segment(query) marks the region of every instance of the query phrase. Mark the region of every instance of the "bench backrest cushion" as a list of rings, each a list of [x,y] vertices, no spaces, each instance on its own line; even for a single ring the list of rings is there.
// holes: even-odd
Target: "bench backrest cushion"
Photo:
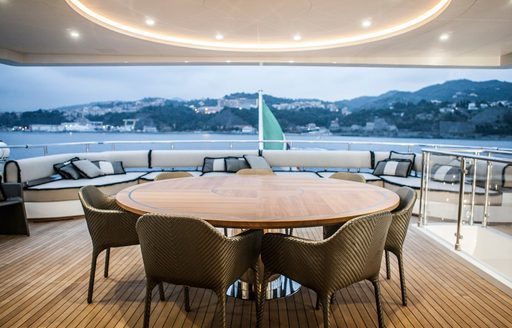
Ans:
[[[47,177],[56,174],[53,167],[54,164],[63,162],[75,157],[82,159],[87,159],[93,161],[103,160],[112,161],[122,161],[125,168],[148,168],[148,151],[143,150],[141,151],[115,151],[99,152],[77,153],[72,153],[52,155],[36,157],[7,162],[4,169],[5,173],[5,180],[8,182],[24,182]]]
[[[368,151],[337,151],[307,150],[263,150],[263,156],[272,167],[292,167],[315,168],[371,168],[371,153]]]
[[[151,153],[151,168],[185,168],[202,167],[205,157],[215,158],[228,157],[243,157],[243,155],[257,155],[257,150],[153,150]]]

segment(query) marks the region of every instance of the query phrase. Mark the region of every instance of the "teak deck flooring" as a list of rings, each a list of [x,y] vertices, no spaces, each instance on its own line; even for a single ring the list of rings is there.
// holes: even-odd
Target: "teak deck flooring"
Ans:
[[[144,271],[138,246],[114,249],[111,253],[110,278],[103,278],[103,256],[99,256],[93,304],[86,303],[91,247],[85,220],[76,220],[30,224],[32,236],[0,236],[0,327],[142,327],[143,299],[145,288]],[[512,327],[512,298],[479,276],[473,268],[411,227],[405,247],[405,263],[409,300],[408,307],[401,306],[398,273],[396,259],[392,256],[392,280],[385,280],[383,264],[381,277],[386,327]],[[151,327],[206,327],[217,326],[216,311],[216,296],[208,290],[191,288],[191,312],[187,314],[183,307],[183,287],[166,284],[166,302],[160,302],[155,291],[153,299]],[[332,309],[332,325],[340,327],[376,327],[376,317],[373,292],[370,282],[356,284],[337,293]],[[287,298],[266,302],[265,323],[267,327],[322,327],[322,313],[313,309],[317,295],[303,287],[298,293]],[[255,307],[253,302],[229,298],[227,306],[228,321],[232,327],[255,327]],[[309,238],[321,238],[321,228],[297,229],[294,233]]]

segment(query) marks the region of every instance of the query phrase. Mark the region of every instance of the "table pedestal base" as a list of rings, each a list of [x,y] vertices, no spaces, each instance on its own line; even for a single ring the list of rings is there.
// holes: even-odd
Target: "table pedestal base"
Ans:
[[[267,300],[279,298],[289,296],[297,292],[301,288],[300,284],[285,276],[279,275],[277,278],[271,281],[267,284],[266,295]],[[228,288],[227,295],[233,297],[244,300],[252,300],[256,299],[255,285],[251,283],[240,280],[238,280]]]

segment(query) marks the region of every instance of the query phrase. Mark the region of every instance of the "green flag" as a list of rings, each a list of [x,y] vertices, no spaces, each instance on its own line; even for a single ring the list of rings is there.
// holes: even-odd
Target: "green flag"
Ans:
[[[263,137],[264,140],[285,140],[285,137],[279,123],[266,103],[262,99]],[[286,149],[286,143],[279,143],[265,142],[263,148],[266,149],[281,150]]]

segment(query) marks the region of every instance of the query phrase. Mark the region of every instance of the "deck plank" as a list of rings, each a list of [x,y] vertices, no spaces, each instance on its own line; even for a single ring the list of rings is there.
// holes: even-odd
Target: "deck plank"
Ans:
[[[86,304],[91,245],[86,225],[82,218],[68,221],[31,223],[32,236],[0,236],[0,327],[138,327],[142,325],[145,288],[144,273],[139,246],[112,249],[109,279],[103,277],[104,255],[99,255],[93,304]],[[512,327],[512,298],[481,277],[474,268],[431,240],[412,226],[404,250],[404,255],[408,292],[408,307],[402,307],[397,262],[391,255],[392,278],[386,281],[383,265],[381,275],[384,316],[387,327]],[[166,302],[160,302],[157,287],[153,293],[151,327],[202,327],[217,326],[217,298],[213,292],[191,287],[191,313],[184,312],[183,287],[165,284]],[[332,326],[337,327],[375,327],[377,323],[372,285],[368,282],[360,282],[337,293],[332,308]],[[322,327],[322,312],[313,310],[317,294],[303,287],[298,293],[287,298],[265,302],[265,326],[274,327]],[[255,302],[227,299],[227,319],[231,327],[255,327]],[[321,239],[321,228],[295,229],[294,234],[308,239]]]

